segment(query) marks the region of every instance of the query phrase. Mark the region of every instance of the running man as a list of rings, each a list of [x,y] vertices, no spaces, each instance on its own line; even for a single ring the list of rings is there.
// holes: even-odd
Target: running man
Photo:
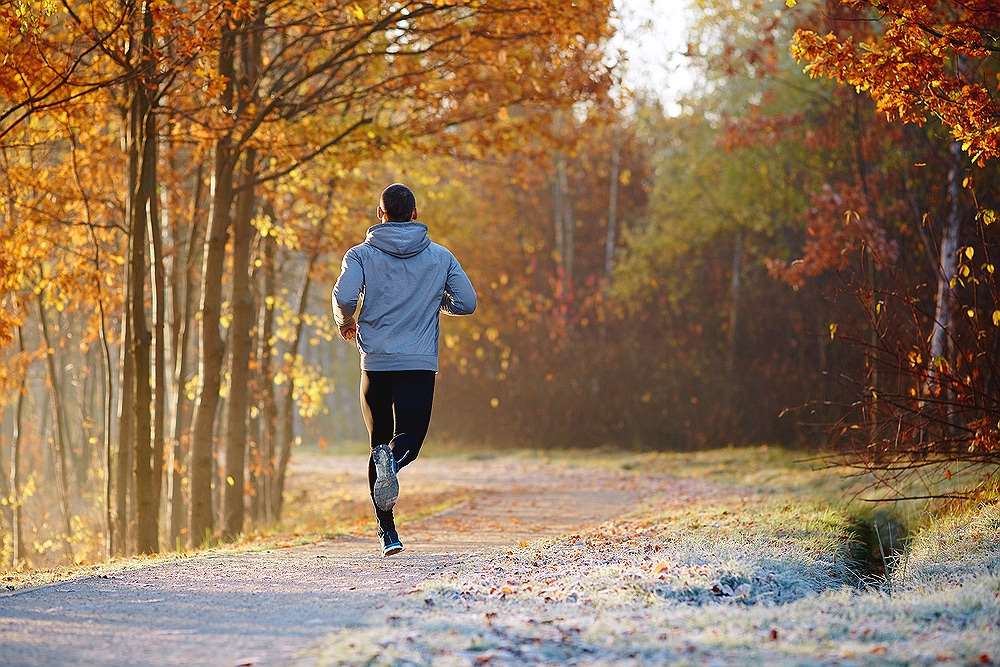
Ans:
[[[370,437],[371,453],[368,466],[369,485],[384,556],[394,555],[404,549],[394,525],[393,508],[399,496],[398,470],[416,460],[430,422],[435,378],[438,366],[439,312],[451,315],[468,315],[475,311],[478,295],[458,261],[448,249],[430,240],[427,226],[417,221],[418,212],[413,192],[406,185],[395,183],[383,190],[377,212],[379,223],[369,228],[364,242],[351,248],[344,257],[341,272],[333,291],[333,312],[342,337],[348,341],[357,340],[361,358],[361,409]]]

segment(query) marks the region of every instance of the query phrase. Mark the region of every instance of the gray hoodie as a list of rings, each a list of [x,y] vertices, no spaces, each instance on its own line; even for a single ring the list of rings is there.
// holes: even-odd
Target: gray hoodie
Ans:
[[[361,369],[366,370],[438,370],[439,311],[454,316],[474,313],[477,302],[476,292],[460,264],[448,249],[430,240],[427,226],[418,222],[388,222],[372,226],[368,231],[365,242],[350,249],[344,256],[340,276],[333,291],[333,312],[338,326],[353,320],[361,300],[360,313],[357,317],[357,341],[361,354]]]

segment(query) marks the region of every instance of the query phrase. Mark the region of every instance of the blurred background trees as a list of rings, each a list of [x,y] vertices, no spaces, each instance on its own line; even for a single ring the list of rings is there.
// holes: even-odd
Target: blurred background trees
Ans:
[[[397,179],[413,185],[432,236],[455,250],[479,289],[482,306],[474,318],[444,321],[434,438],[495,447],[619,446],[680,449],[768,441],[820,448],[834,444],[890,481],[894,475],[929,465],[950,476],[966,464],[998,461],[1000,311],[996,281],[998,11],[990,3],[713,0],[687,6],[689,88],[669,110],[654,90],[627,90],[609,43],[617,21],[611,2],[312,3],[152,1],[122,4],[96,1],[10,4],[0,7],[0,156],[2,160],[0,440],[3,552],[8,562],[38,565],[202,544],[280,519],[287,473],[296,447],[359,439],[356,351],[335,341],[327,301],[343,252],[363,238],[382,186]]]

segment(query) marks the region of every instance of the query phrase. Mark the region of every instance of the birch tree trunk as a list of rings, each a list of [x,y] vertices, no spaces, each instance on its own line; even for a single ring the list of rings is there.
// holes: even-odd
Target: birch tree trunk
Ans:
[[[949,210],[941,237],[935,311],[931,335],[931,373],[935,374],[939,358],[949,363],[948,344],[949,329],[952,323],[953,301],[953,292],[950,283],[956,272],[959,237],[962,213],[961,196],[961,174],[962,154],[959,142],[953,142],[950,147],[951,163],[948,174],[948,188]]]

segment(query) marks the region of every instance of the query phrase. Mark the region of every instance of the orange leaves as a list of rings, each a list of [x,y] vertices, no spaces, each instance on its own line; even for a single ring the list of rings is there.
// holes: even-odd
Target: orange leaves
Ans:
[[[792,56],[805,64],[804,71],[814,78],[829,78],[869,94],[889,121],[922,124],[930,117],[940,118],[975,163],[981,166],[988,160],[1000,156],[1000,104],[994,99],[986,82],[976,79],[978,68],[971,62],[988,56],[984,33],[975,29],[976,11],[970,7],[956,9],[954,17],[936,5],[895,2],[878,3],[842,0],[842,4],[861,9],[878,4],[884,29],[881,33],[865,36],[858,42],[850,35],[840,37],[832,33],[821,36],[812,30],[802,29],[796,32],[791,48]]]

